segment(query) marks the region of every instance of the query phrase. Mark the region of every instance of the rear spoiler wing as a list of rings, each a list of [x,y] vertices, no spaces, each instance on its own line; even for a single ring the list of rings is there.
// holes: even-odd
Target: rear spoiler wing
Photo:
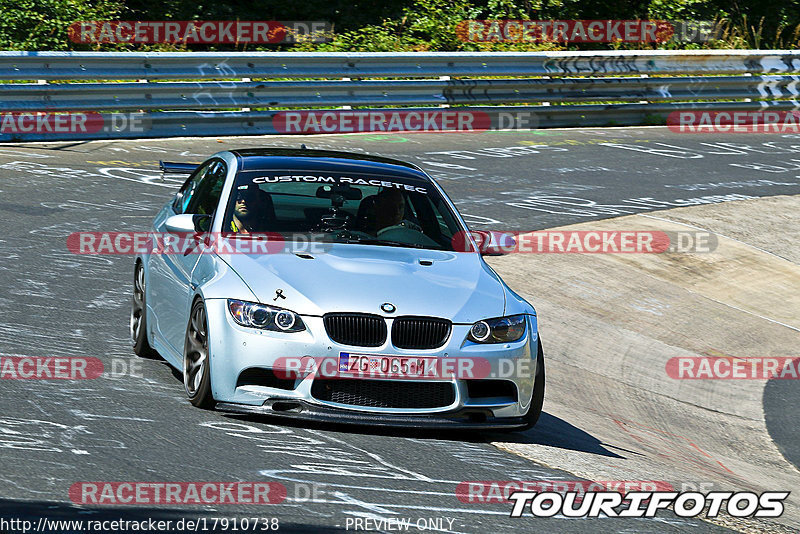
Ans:
[[[159,161],[159,166],[162,173],[177,174],[190,174],[196,170],[199,165],[194,163],[189,163],[169,162]]]

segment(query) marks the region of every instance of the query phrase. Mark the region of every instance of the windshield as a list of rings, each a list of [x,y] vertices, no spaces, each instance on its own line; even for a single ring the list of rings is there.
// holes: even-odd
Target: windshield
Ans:
[[[223,222],[223,232],[247,233],[276,232],[289,239],[298,234],[314,234],[315,239],[337,242],[445,250],[453,250],[452,237],[461,230],[456,218],[438,191],[422,181],[390,177],[352,173],[346,175],[312,171],[242,171],[237,176]]]

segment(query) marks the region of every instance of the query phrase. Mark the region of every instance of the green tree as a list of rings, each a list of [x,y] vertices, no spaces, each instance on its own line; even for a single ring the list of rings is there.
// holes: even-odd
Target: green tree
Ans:
[[[68,28],[71,23],[78,21],[116,19],[122,7],[121,0],[99,0],[94,2],[87,0],[0,0],[0,49],[11,50],[68,50],[74,47],[68,36]]]

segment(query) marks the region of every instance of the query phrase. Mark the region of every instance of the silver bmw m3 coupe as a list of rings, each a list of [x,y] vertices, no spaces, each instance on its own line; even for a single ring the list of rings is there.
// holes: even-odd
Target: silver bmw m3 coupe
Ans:
[[[188,174],[185,183],[157,214],[150,229],[157,245],[136,256],[130,326],[135,352],[142,356],[160,356],[182,373],[187,398],[196,406],[234,412],[374,425],[508,429],[533,427],[541,412],[544,395],[544,361],[534,307],[511,290],[481,257],[499,252],[489,232],[471,232],[439,184],[416,166],[396,160],[342,152],[266,148],[218,152],[201,164],[161,163],[163,172]]]

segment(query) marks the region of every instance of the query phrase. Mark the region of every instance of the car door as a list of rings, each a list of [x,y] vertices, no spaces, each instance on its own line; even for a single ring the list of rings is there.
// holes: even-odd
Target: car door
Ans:
[[[150,282],[150,292],[157,314],[156,333],[166,344],[176,358],[182,355],[185,330],[187,324],[191,296],[194,289],[191,284],[191,274],[200,257],[199,250],[191,247],[187,253],[175,253],[155,254],[151,256]],[[165,222],[168,216],[179,214],[201,214],[213,217],[227,173],[227,166],[222,160],[214,159],[202,165],[189,178],[177,194],[170,210],[167,210],[166,216],[158,219],[155,225],[155,231],[163,236],[166,232]]]

